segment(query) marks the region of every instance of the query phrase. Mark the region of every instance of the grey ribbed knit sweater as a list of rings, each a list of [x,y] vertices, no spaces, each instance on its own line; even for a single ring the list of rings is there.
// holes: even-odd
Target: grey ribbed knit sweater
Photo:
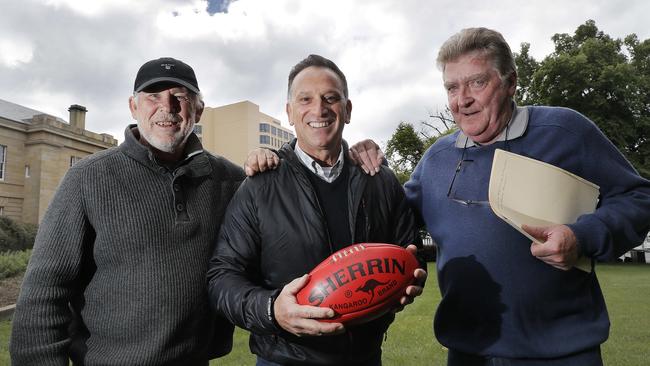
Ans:
[[[67,358],[84,365],[188,365],[203,363],[216,354],[227,352],[231,348],[232,326],[220,322],[209,309],[206,292],[206,269],[225,209],[244,176],[242,169],[222,158],[203,152],[197,137],[191,134],[187,144],[188,158],[172,171],[158,165],[149,150],[137,141],[137,129],[130,125],[125,132],[125,141],[120,146],[93,155],[74,165],[63,179],[41,223],[14,316],[10,350],[14,365],[67,365]]]

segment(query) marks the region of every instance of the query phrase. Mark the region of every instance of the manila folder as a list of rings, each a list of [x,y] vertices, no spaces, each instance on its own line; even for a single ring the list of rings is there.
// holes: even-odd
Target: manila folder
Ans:
[[[534,242],[540,242],[521,229],[523,224],[534,226],[545,226],[557,224],[568,224],[575,223],[580,215],[594,212],[598,201],[599,190],[598,186],[578,176],[550,164],[499,149],[496,149],[494,156],[489,185],[489,203],[494,213]],[[579,260],[576,267],[587,272],[591,271],[591,260],[585,257]]]

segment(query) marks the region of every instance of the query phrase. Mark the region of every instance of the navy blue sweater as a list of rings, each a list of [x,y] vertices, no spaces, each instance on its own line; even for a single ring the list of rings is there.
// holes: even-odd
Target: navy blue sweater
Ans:
[[[408,200],[420,213],[439,248],[437,268],[442,300],[436,313],[434,328],[438,340],[447,347],[468,353],[511,358],[553,358],[580,351],[603,343],[608,337],[609,321],[602,293],[595,273],[587,273],[574,268],[568,271],[559,270],[533,257],[530,251],[530,241],[495,215],[488,205],[463,205],[446,197],[452,178],[463,149],[454,146],[457,133],[441,139],[426,152],[405,187]],[[467,147],[464,166],[454,182],[454,193],[462,199],[487,200],[489,179],[494,150],[500,148],[559,166],[600,186],[600,201],[596,213],[582,216],[569,227],[574,231],[584,255],[600,260],[609,260],[640,244],[646,235],[650,221],[650,183],[641,177],[594,124],[582,115],[567,108],[529,107],[529,121],[527,130],[521,137],[485,146]]]

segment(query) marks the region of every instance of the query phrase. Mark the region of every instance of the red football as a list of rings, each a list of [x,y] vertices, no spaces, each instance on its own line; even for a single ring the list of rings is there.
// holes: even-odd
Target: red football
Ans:
[[[407,286],[414,282],[413,271],[419,267],[416,257],[402,247],[393,244],[373,243],[362,243],[353,245],[338,251],[327,258],[310,272],[310,282],[296,294],[298,304],[325,307],[329,307],[334,310],[336,314],[334,318],[324,319],[322,321],[350,324],[366,322],[384,314],[397,305]]]

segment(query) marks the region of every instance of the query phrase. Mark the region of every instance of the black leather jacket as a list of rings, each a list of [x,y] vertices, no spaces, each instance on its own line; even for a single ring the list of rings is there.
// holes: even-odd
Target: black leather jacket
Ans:
[[[315,192],[305,170],[293,150],[296,140],[284,145],[278,153],[283,161],[276,170],[257,175],[244,181],[233,198],[226,214],[208,273],[210,303],[236,325],[251,331],[251,351],[264,359],[287,365],[301,364],[316,365],[356,365],[379,355],[383,336],[395,315],[390,314],[365,324],[349,327],[343,335],[319,337],[297,337],[281,329],[268,314],[271,301],[288,282],[307,273],[332,253],[327,226]],[[366,175],[346,158],[344,169],[349,169],[348,211],[350,229],[354,242],[384,242],[405,245],[414,242],[416,234],[414,215],[405,200],[403,189],[392,172],[385,167],[373,177]]]

